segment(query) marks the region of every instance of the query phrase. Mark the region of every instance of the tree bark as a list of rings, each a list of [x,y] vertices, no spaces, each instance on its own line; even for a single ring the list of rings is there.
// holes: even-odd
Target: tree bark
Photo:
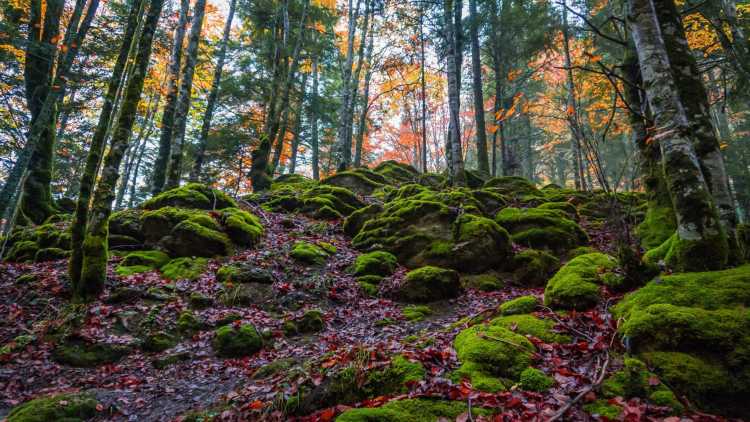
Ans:
[[[361,99],[361,107],[358,125],[357,134],[355,145],[354,166],[356,167],[360,167],[362,162],[362,152],[365,132],[367,131],[367,117],[369,109],[369,97],[373,63],[372,63],[374,28],[372,28],[369,35],[367,49],[365,55],[365,59],[367,62],[367,69],[365,74],[363,92]]]
[[[183,49],[183,42],[188,22],[189,8],[189,0],[180,0],[181,8],[178,23],[175,29],[168,73],[167,92],[161,120],[162,131],[160,136],[159,147],[154,165],[152,179],[152,194],[156,195],[162,191],[167,177],[167,170],[170,159],[176,108]]]
[[[471,21],[470,30],[473,84],[472,84],[474,96],[474,110],[476,126],[477,158],[479,171],[489,175],[490,171],[487,147],[487,140],[485,120],[483,90],[481,68],[481,62],[479,40],[479,17],[477,11],[476,0],[469,0],[470,17]]]
[[[427,173],[427,141],[426,122],[427,118],[426,95],[425,64],[426,57],[425,52],[424,20],[424,9],[423,5],[420,9],[419,28],[420,52],[420,74],[421,96],[421,130],[422,152],[421,160],[423,173]],[[369,79],[366,79],[366,92],[365,96],[367,97],[369,93]],[[367,107],[366,106],[362,115],[366,118]]]
[[[351,161],[351,144],[346,142],[347,132],[347,124],[350,120],[347,115],[347,113],[352,93],[351,85],[352,81],[352,68],[354,56],[354,44],[356,28],[356,22],[359,16],[359,11],[361,0],[357,0],[356,11],[353,7],[353,0],[348,0],[348,28],[347,51],[342,74],[342,102],[339,113],[339,125],[337,135],[337,150],[336,165],[338,171],[343,171],[349,168]],[[369,0],[365,0],[369,4]]]
[[[86,229],[86,235],[83,245],[83,255],[81,276],[79,282],[73,284],[73,291],[76,299],[87,300],[97,298],[103,289],[107,274],[108,248],[108,224],[115,192],[115,186],[119,177],[119,166],[130,139],[150,59],[153,41],[163,4],[163,0],[152,0],[141,34],[134,62],[135,67],[125,89],[119,118],[110,143],[110,148],[103,165],[102,174],[95,190],[89,222]]]
[[[295,122],[293,132],[294,137],[292,142],[290,159],[289,174],[295,174],[299,147],[301,140],[302,120],[302,116],[304,112],[306,98],[307,82],[309,73],[304,73],[301,85],[299,106],[298,107],[295,118]]]
[[[318,87],[319,83],[318,60],[318,56],[314,55],[312,59],[312,71],[313,81],[310,111],[311,133],[312,166],[313,179],[317,181],[320,180],[319,171],[319,158],[318,125]]]
[[[664,173],[677,222],[677,232],[670,241],[669,250],[664,257],[667,263],[680,271],[700,271],[721,268],[726,264],[728,255],[728,243],[691,139],[688,117],[678,95],[679,91],[674,78],[658,19],[651,0],[628,0],[629,8],[628,20],[638,55],[640,69],[649,104],[654,116],[654,139],[659,143]]]
[[[204,161],[210,128],[218,96],[222,74],[227,52],[229,38],[237,0],[231,0],[220,47],[216,58],[217,62],[214,72],[210,93],[207,100],[206,110],[204,115],[194,163],[190,175],[190,181],[199,181],[202,167]]]
[[[459,116],[460,110],[460,85],[458,73],[459,69],[458,35],[454,23],[454,0],[444,0],[445,30],[445,36],[448,48],[446,53],[449,105],[450,120],[449,129],[450,154],[451,170],[450,177],[452,185],[457,186],[464,186],[466,183],[462,154]]]
[[[583,133],[578,117],[577,100],[576,98],[569,38],[569,27],[566,1],[563,0],[563,43],[565,59],[567,86],[567,105],[566,114],[571,133],[575,170],[575,187],[579,190],[586,190],[586,179],[584,173],[584,161],[582,155],[582,148],[581,144],[584,140]]]

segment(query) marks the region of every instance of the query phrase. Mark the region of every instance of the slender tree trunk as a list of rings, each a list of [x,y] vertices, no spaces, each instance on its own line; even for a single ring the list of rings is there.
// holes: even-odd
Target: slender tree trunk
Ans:
[[[71,230],[71,257],[69,263],[69,276],[74,284],[80,280],[83,253],[82,248],[88,217],[91,194],[99,169],[104,150],[117,95],[120,90],[128,58],[130,54],[135,34],[145,7],[145,0],[135,0],[132,5],[128,18],[122,44],[111,75],[105,95],[97,126],[92,137],[83,174],[81,178],[78,197]]]
[[[369,100],[370,86],[373,68],[372,58],[373,48],[374,28],[369,31],[368,44],[365,55],[367,63],[367,69],[365,74],[363,92],[361,100],[361,107],[358,125],[357,134],[355,145],[354,166],[356,167],[360,167],[362,162],[362,151],[365,133],[367,130],[367,117],[369,109]]]
[[[132,208],[134,206],[134,202],[136,191],[139,173],[142,162],[143,157],[148,143],[148,136],[141,146],[138,152],[137,159],[133,173],[133,177],[130,185],[128,197],[128,208]]]
[[[445,36],[448,47],[446,56],[448,85],[450,121],[449,128],[451,173],[450,175],[451,183],[456,186],[464,186],[466,182],[465,177],[462,155],[459,113],[460,115],[460,83],[458,79],[459,65],[457,36],[454,23],[454,0],[444,0],[445,30]]]
[[[577,102],[575,93],[575,89],[570,48],[569,26],[566,0],[563,0],[563,45],[564,49],[567,83],[567,105],[566,114],[571,133],[575,170],[575,175],[574,179],[576,189],[581,190],[586,190],[586,181],[584,173],[584,166],[581,148],[582,150],[583,135],[578,118]]]
[[[712,197],[702,171],[690,134],[690,127],[685,109],[678,95],[679,91],[675,81],[657,17],[651,0],[628,0],[629,10],[628,18],[637,52],[642,76],[649,104],[654,116],[654,139],[658,141],[661,153],[663,168],[677,223],[677,230],[665,259],[668,264],[681,271],[697,271],[721,268],[727,262],[728,244]]]
[[[110,148],[103,165],[102,174],[95,190],[89,222],[86,229],[86,235],[83,245],[83,256],[80,281],[72,286],[76,298],[86,300],[97,298],[103,289],[107,274],[108,248],[108,222],[111,212],[115,186],[119,177],[119,166],[130,139],[150,59],[153,41],[163,4],[163,0],[152,0],[142,30],[134,62],[135,67],[125,89],[119,118],[110,143]]]
[[[490,173],[489,164],[484,108],[483,85],[482,85],[481,62],[479,40],[479,17],[477,11],[476,0],[469,0],[470,18],[471,20],[470,31],[472,62],[473,89],[474,97],[474,110],[476,126],[477,158],[479,171],[488,174]]]
[[[352,93],[352,68],[354,56],[354,46],[356,27],[356,22],[359,16],[359,11],[361,0],[357,0],[356,10],[353,7],[353,0],[348,0],[348,31],[346,59],[344,65],[342,75],[342,102],[339,114],[339,124],[337,138],[337,150],[336,164],[338,171],[343,171],[349,168],[351,161],[351,144],[347,142],[347,122],[351,121],[347,115],[348,110]]]
[[[167,92],[161,120],[161,132],[158,151],[153,170],[152,179],[152,194],[156,195],[162,191],[167,177],[167,169],[170,160],[174,126],[180,74],[183,50],[183,42],[188,22],[189,8],[189,0],[180,0],[180,13],[178,23],[175,29],[168,73]]]
[[[312,165],[313,180],[320,180],[319,171],[319,166],[318,117],[318,86],[319,82],[318,61],[318,56],[314,55],[312,59],[312,74],[313,80],[310,112],[311,134]]]
[[[175,112],[175,121],[170,153],[170,162],[168,168],[167,180],[164,189],[172,189],[179,186],[182,174],[182,165],[183,147],[185,140],[185,135],[191,100],[193,80],[197,60],[201,34],[205,13],[206,0],[196,0],[194,7],[185,59],[180,82],[180,90]]]
[[[420,74],[421,96],[421,129],[422,153],[421,160],[423,173],[427,173],[428,169],[427,164],[427,139],[426,122],[427,118],[426,95],[425,61],[426,59],[425,50],[424,21],[424,9],[423,5],[420,9],[419,28],[420,50]],[[369,92],[369,78],[366,81],[366,98]],[[366,115],[367,107],[365,107],[363,114],[366,120]]]
[[[506,175],[505,144],[503,137],[504,133],[504,121],[503,116],[499,116],[500,111],[503,107],[504,89],[504,79],[502,71],[503,66],[502,61],[503,56],[502,51],[503,45],[500,18],[505,15],[505,11],[508,6],[508,2],[503,2],[503,14],[498,13],[497,2],[493,0],[490,3],[490,15],[491,30],[490,34],[492,54],[492,61],[494,81],[494,100],[493,115],[496,126],[492,139],[492,155],[491,174],[493,177],[497,175],[498,162],[497,161],[498,138],[499,136],[502,150],[500,156],[502,169],[502,173]]]
[[[135,141],[130,149],[125,165],[124,176],[120,182],[115,202],[115,209],[120,209],[129,183],[133,168],[138,157],[141,146],[147,143],[152,131],[152,125],[156,110],[158,108],[160,100],[159,91],[150,97],[146,115],[143,120],[143,124],[140,128]],[[153,101],[153,108],[151,104]]]
[[[304,73],[303,76],[300,93],[300,99],[295,118],[295,122],[293,132],[294,137],[292,142],[290,159],[289,174],[295,174],[299,147],[301,140],[302,120],[302,116],[304,112],[306,98],[307,82],[309,73]]]
[[[358,101],[359,88],[362,68],[366,60],[369,61],[370,51],[365,47],[370,45],[374,30],[374,20],[373,11],[371,7],[371,0],[366,0],[366,7],[363,25],[361,31],[360,40],[361,40],[358,51],[358,59],[352,79],[352,90],[346,112],[347,116],[346,129],[346,139],[347,147],[351,154],[355,108]]]
[[[227,51],[229,38],[237,0],[231,0],[220,47],[216,58],[217,62],[214,72],[210,93],[207,100],[206,110],[204,115],[194,163],[190,175],[190,181],[199,181],[201,170],[205,157],[205,153],[212,119],[218,97],[221,79]]]

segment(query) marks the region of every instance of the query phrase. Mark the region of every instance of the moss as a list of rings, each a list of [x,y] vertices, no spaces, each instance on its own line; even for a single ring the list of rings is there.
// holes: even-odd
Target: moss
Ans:
[[[176,323],[176,327],[179,332],[185,334],[191,334],[201,330],[205,326],[192,311],[187,310],[181,312],[178,317]]]
[[[603,278],[606,273],[614,271],[617,267],[617,262],[613,257],[599,253],[577,256],[560,269],[554,277],[550,279],[545,290],[545,305],[561,309],[586,309],[595,305],[599,299],[599,285],[603,283]]]
[[[262,366],[255,371],[252,376],[253,379],[261,379],[270,377],[282,372],[285,372],[292,368],[297,362],[292,358],[281,358],[273,361],[267,364]]]
[[[750,262],[750,224],[742,223],[744,224],[738,224],[736,230],[736,234],[741,253],[742,253],[742,258],[746,262]]]
[[[663,389],[655,391],[648,396],[649,401],[653,403],[658,406],[663,406],[671,408],[673,414],[680,414],[684,411],[684,407],[680,401],[677,398],[673,392],[667,389]]]
[[[717,395],[726,395],[736,391],[736,386],[732,382],[732,378],[722,366],[710,361],[699,358],[685,353],[675,352],[650,352],[642,354],[644,359],[664,381],[677,390],[682,392],[701,406],[705,406],[709,400]]]
[[[585,405],[584,404],[583,409],[589,414],[605,418],[608,420],[617,420],[622,411],[622,407],[618,405],[614,404],[610,404],[607,400],[601,400],[601,399]]]
[[[127,254],[122,260],[121,265],[126,266],[142,265],[157,269],[166,264],[170,259],[166,253],[156,250],[152,250],[148,251],[138,251]]]
[[[263,234],[264,230],[259,218],[249,212],[235,208],[228,208],[221,210],[220,219],[226,233],[234,244],[247,247],[251,247],[257,244]]]
[[[476,389],[478,385],[499,387],[504,385],[502,381],[488,383],[486,377],[493,378],[501,378],[518,379],[522,371],[530,365],[535,348],[531,342],[523,336],[498,325],[479,324],[466,329],[460,332],[454,341],[454,347],[462,364],[458,372],[469,379]]]
[[[568,218],[564,212],[559,210],[534,208],[521,209],[508,207],[498,213],[494,220],[510,232],[515,243],[536,249],[567,250],[587,242],[588,237],[578,224]]]
[[[55,361],[67,365],[75,367],[95,367],[107,363],[114,363],[130,352],[130,348],[124,345],[120,345],[103,343],[91,343],[76,339],[71,339],[58,344],[53,351],[52,356]]]
[[[68,258],[70,255],[70,251],[59,248],[53,248],[49,248],[39,249],[36,253],[34,257],[34,262],[45,262],[58,260]]]
[[[362,172],[354,171],[343,171],[322,180],[321,184],[341,187],[346,188],[360,195],[371,195],[373,191],[383,186],[383,183],[373,180],[370,175]]]
[[[571,340],[569,336],[557,333],[553,331],[555,325],[554,321],[547,319],[541,319],[531,315],[525,314],[504,316],[493,319],[489,325],[502,327],[525,336],[529,335],[538,338],[547,343],[567,343]]]
[[[456,263],[454,267],[461,271],[474,273],[481,272],[496,266],[493,262],[506,263],[512,255],[512,247],[509,233],[494,221],[487,218],[470,214],[464,214],[455,221],[456,232],[454,239],[455,245],[451,252]]]
[[[318,245],[304,241],[299,241],[294,244],[290,253],[290,256],[296,260],[311,265],[320,265],[324,264],[331,254],[325,249]]]
[[[169,250],[171,255],[181,257],[188,257],[195,256],[206,257],[223,256],[231,254],[233,250],[232,244],[228,236],[221,232],[216,230],[210,229],[192,220],[187,220],[181,222],[174,227],[168,236],[162,239],[161,243]]]
[[[486,274],[470,275],[462,275],[460,279],[462,287],[475,289],[483,291],[497,291],[502,289],[505,285],[504,281],[495,273],[484,273]]]
[[[502,315],[506,315],[527,314],[533,312],[539,304],[539,301],[536,297],[528,295],[529,296],[522,296],[503,303],[499,306],[499,310]]]
[[[174,280],[180,280],[184,279],[191,280],[196,280],[205,272],[208,262],[208,260],[204,258],[188,258],[178,258],[170,261],[160,269],[162,273],[167,279]]]
[[[99,295],[103,288],[107,272],[107,264],[109,257],[108,245],[106,236],[99,236],[87,235],[81,247],[84,250],[80,282],[76,288],[75,295],[81,298],[92,298]]]
[[[176,225],[184,221],[191,221],[208,229],[217,231],[221,230],[219,223],[207,212],[202,210],[188,209],[173,207],[165,207],[144,212],[141,216],[141,223],[144,237],[147,242],[154,244],[169,234]]]
[[[30,344],[36,340],[36,337],[32,335],[19,335],[12,340],[0,347],[0,356],[21,351],[23,350]]]
[[[673,210],[669,207],[652,205],[648,207],[644,221],[637,226],[636,233],[640,240],[641,246],[648,250],[655,248],[659,246],[672,236],[675,231],[677,226]]]
[[[415,168],[410,165],[390,160],[382,162],[372,170],[382,175],[392,183],[397,184],[409,183],[414,181],[418,178],[419,173]]]
[[[383,279],[383,277],[372,275],[362,276],[357,278],[357,282],[365,293],[370,296],[377,296],[379,289],[379,285]]]
[[[283,328],[286,335],[303,334],[308,334],[318,332],[325,329],[325,323],[323,319],[323,314],[320,310],[315,309],[309,310],[299,317],[284,323]]]
[[[196,309],[204,309],[210,307],[214,304],[214,300],[210,297],[202,294],[198,292],[192,292],[189,297],[189,302],[191,306]]]
[[[570,250],[567,255],[569,259],[572,259],[581,255],[583,255],[600,252],[598,250],[592,247],[584,246]]]
[[[453,420],[467,411],[467,405],[459,401],[444,401],[424,399],[404,399],[390,402],[379,408],[360,408],[348,410],[337,418],[336,422],[409,422],[413,421],[428,422],[435,422],[446,419]],[[471,409],[477,415],[484,413],[481,409]]]
[[[554,379],[546,375],[545,373],[538,369],[530,367],[522,371],[520,375],[520,386],[525,390],[540,392],[543,392],[552,387],[555,383]]]
[[[575,205],[570,202],[547,202],[536,207],[539,209],[545,209],[558,210],[564,212],[567,216],[569,218],[573,220],[577,220],[579,216],[578,215],[578,211]]]
[[[418,362],[412,362],[402,355],[398,355],[393,358],[389,365],[381,370],[371,372],[367,375],[366,388],[366,394],[370,395],[377,394],[402,394],[408,392],[407,384],[420,382],[425,377],[426,372],[422,364]]]
[[[392,274],[395,270],[397,263],[397,258],[391,253],[383,251],[375,251],[358,256],[355,261],[354,266],[354,274],[358,276],[367,275],[371,275],[386,276]]]
[[[169,349],[175,346],[177,343],[176,339],[172,336],[163,331],[158,332],[147,335],[143,342],[142,346],[143,350],[150,352],[161,352]]]
[[[493,393],[507,390],[514,383],[510,380],[501,378],[490,373],[483,369],[481,365],[473,362],[465,362],[458,368],[449,374],[449,377],[455,384],[467,379],[475,390]]]
[[[24,285],[33,283],[37,281],[37,275],[33,273],[25,273],[16,278],[15,283],[18,284]]]
[[[37,398],[17,406],[11,409],[7,417],[7,422],[47,422],[52,421],[81,422],[95,417],[98,413],[96,408],[98,404],[94,397],[88,394],[62,394],[53,396]]]
[[[33,260],[39,248],[35,241],[28,240],[24,241],[15,242],[5,255],[4,260],[11,262],[24,262]]]
[[[402,313],[405,318],[410,321],[415,322],[423,320],[428,315],[432,314],[432,310],[429,306],[423,305],[410,305],[403,308]]]
[[[236,262],[220,267],[216,274],[216,280],[220,282],[245,283],[249,283],[272,284],[274,281],[274,275],[268,270],[257,267],[252,263],[248,262]]]
[[[115,269],[116,274],[123,277],[127,277],[136,274],[152,271],[153,269],[152,267],[144,265],[126,266],[118,265]]]
[[[376,217],[379,213],[383,211],[383,207],[378,204],[372,204],[362,208],[358,209],[348,216],[344,222],[344,233],[351,237],[353,237],[357,235],[367,221]]]
[[[559,267],[560,262],[556,257],[544,251],[533,249],[526,249],[513,256],[513,260],[511,266],[513,269],[513,279],[516,284],[527,287],[535,287],[545,285],[547,281],[555,270]]]
[[[723,232],[714,236],[708,236],[703,239],[697,240],[681,239],[676,232],[660,245],[644,254],[644,262],[651,264],[662,263],[676,271],[681,272],[718,270],[724,267],[728,254],[726,237]]]
[[[216,330],[212,345],[218,356],[232,358],[247,356],[254,354],[262,348],[263,344],[262,338],[255,327],[250,324],[243,324],[238,327],[233,324],[221,327]]]
[[[319,241],[321,242],[317,242],[317,246],[326,251],[329,255],[333,255],[337,253],[337,248],[332,244],[328,242]]]
[[[127,236],[142,241],[144,240],[143,227],[142,229],[141,218],[143,211],[139,209],[127,209],[121,211],[113,212],[110,217],[108,223],[110,236],[113,235],[118,235]]]
[[[189,183],[180,187],[163,192],[156,196],[144,202],[143,207],[148,210],[153,210],[169,206],[175,207],[211,210],[232,207],[237,207],[237,203],[232,198],[220,191],[198,183]]]
[[[527,179],[515,176],[504,176],[502,177],[494,177],[485,182],[484,187],[487,188],[491,188],[505,195],[510,195],[518,197],[527,195],[538,196],[542,195],[540,191],[536,188],[536,185]]]
[[[458,273],[452,270],[429,266],[427,266],[408,272],[403,283],[399,288],[396,294],[399,299],[408,302],[427,302],[455,297],[460,293],[460,286]]]

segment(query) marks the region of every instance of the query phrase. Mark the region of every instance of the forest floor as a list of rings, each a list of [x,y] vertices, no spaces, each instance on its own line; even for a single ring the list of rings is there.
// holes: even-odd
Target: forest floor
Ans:
[[[495,420],[548,420],[580,393],[582,397],[567,413],[564,420],[593,420],[581,407],[597,398],[597,393],[586,389],[622,365],[615,356],[623,352],[609,308],[619,298],[610,294],[595,310],[555,314],[547,308],[538,308],[535,316],[556,321],[555,331],[571,335],[572,342],[560,345],[531,338],[537,350],[534,366],[553,376],[556,385],[542,394],[516,388],[496,394],[478,392],[465,383],[448,382],[447,373],[459,365],[452,343],[456,334],[470,324],[493,318],[500,303],[522,295],[542,296],[544,290],[507,287],[494,293],[468,290],[457,299],[430,305],[433,312],[420,322],[409,321],[403,314],[404,305],[390,300],[366,296],[348,270],[357,255],[338,224],[252,209],[262,220],[267,231],[261,244],[230,258],[213,260],[199,280],[176,282],[174,297],[167,302],[151,299],[113,301],[113,291],[124,286],[141,292],[171,284],[156,271],[120,278],[112,270],[106,296],[82,311],[69,303],[65,260],[39,264],[1,264],[0,269],[0,343],[4,344],[19,335],[32,334],[38,338],[74,312],[85,312],[80,337],[101,342],[126,344],[134,340],[127,328],[148,313],[166,328],[172,326],[182,311],[190,308],[188,297],[194,292],[218,299],[223,291],[214,271],[228,261],[244,261],[271,271],[275,279],[267,294],[257,294],[248,304],[216,299],[214,305],[194,312],[210,328],[232,313],[274,337],[259,353],[243,359],[221,359],[212,350],[213,329],[204,329],[181,340],[175,348],[155,354],[136,349],[118,362],[93,368],[73,368],[54,362],[51,343],[36,340],[19,352],[3,356],[0,365],[0,420],[14,405],[47,393],[90,390],[100,403],[98,420],[174,421],[192,410],[216,409],[219,420],[287,420],[277,406],[280,395],[293,395],[300,383],[322,384],[326,371],[356,361],[370,369],[384,364],[397,352],[423,364],[428,375],[410,389],[409,397],[436,397],[467,402],[470,410],[458,420],[484,420],[471,414],[472,406],[497,409]],[[330,242],[338,248],[336,254],[320,267],[302,265],[289,258],[288,252],[297,240]],[[323,310],[326,329],[314,334],[287,337],[283,335],[282,323],[310,308]],[[622,403],[624,421],[663,420],[669,413],[636,398]],[[341,405],[298,418],[305,421],[331,420],[349,407]],[[589,232],[595,246],[606,252],[612,235],[601,229]],[[381,286],[380,296],[388,297],[389,288],[402,282],[406,270],[401,268]],[[374,407],[400,397],[380,397],[350,406]],[[180,362],[157,370],[152,363],[167,356],[176,356]],[[273,362],[287,362],[283,371],[257,371]],[[15,279],[31,272],[37,281],[20,286]],[[719,420],[707,415],[693,415],[693,420]],[[117,257],[110,264],[110,271],[116,265]]]

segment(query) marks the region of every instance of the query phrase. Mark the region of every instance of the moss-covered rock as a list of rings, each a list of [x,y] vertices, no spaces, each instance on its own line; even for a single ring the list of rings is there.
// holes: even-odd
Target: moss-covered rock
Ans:
[[[527,179],[516,176],[503,176],[499,177],[493,177],[483,184],[485,188],[490,188],[504,195],[517,197],[521,197],[529,195],[534,196],[542,196],[541,192],[537,189],[536,185]]]
[[[588,237],[578,224],[568,218],[564,212],[559,210],[534,208],[521,209],[509,207],[502,210],[498,213],[495,219],[499,224],[510,232],[514,243],[537,249],[547,249],[557,251],[564,251],[588,242]]]
[[[312,265],[323,265],[331,255],[330,250],[319,245],[304,241],[299,241],[294,244],[290,253],[290,256],[294,259],[301,262]]]
[[[360,195],[370,195],[377,189],[383,187],[384,183],[374,180],[375,178],[366,172],[358,171],[343,171],[322,180],[321,183],[325,185],[330,185],[345,188]]]
[[[189,257],[194,256],[209,257],[230,255],[233,250],[232,244],[228,236],[219,231],[210,229],[193,221],[188,220],[178,224],[171,230],[170,235],[161,239],[160,244],[170,251],[170,255],[180,257]]]
[[[533,312],[540,303],[536,297],[528,295],[529,296],[521,296],[501,304],[498,309],[502,315],[508,315],[527,314]]]
[[[270,270],[260,268],[249,262],[236,262],[224,265],[217,271],[216,275],[217,281],[221,282],[242,283],[249,283],[272,284],[274,281],[274,277]]]
[[[503,327],[521,335],[528,336],[532,336],[538,338],[547,343],[566,343],[570,342],[570,337],[564,334],[561,334],[554,331],[555,322],[549,319],[543,319],[527,314],[515,314],[517,315],[501,316],[490,321],[490,325]]]
[[[263,347],[263,340],[256,328],[250,324],[243,324],[238,326],[232,325],[223,326],[216,330],[214,339],[212,343],[214,349],[219,356],[223,357],[234,358],[253,355]]]
[[[257,244],[263,234],[264,230],[259,218],[249,212],[236,208],[226,208],[220,211],[219,218],[224,230],[234,244],[246,247],[251,247]]]
[[[34,260],[35,256],[39,249],[38,245],[35,241],[29,240],[14,242],[4,257],[5,261],[14,262],[25,262]]]
[[[375,167],[373,171],[382,175],[393,184],[402,184],[415,182],[419,177],[419,173],[413,166],[406,164],[397,162],[392,160],[382,162]]]
[[[127,254],[120,263],[116,269],[117,274],[124,276],[150,271],[161,268],[170,261],[170,257],[164,252],[156,250],[149,250],[147,251],[137,251]]]
[[[148,352],[161,352],[169,349],[173,347],[177,344],[177,340],[171,335],[163,331],[157,331],[159,332],[149,333],[144,339],[142,345],[142,349]]]
[[[427,316],[432,315],[432,310],[429,306],[423,305],[411,305],[403,308],[402,313],[404,317],[408,320],[413,322],[417,322],[423,320]]]
[[[97,414],[97,407],[98,403],[92,395],[84,393],[77,394],[62,394],[53,396],[36,398],[11,409],[7,417],[7,422],[48,422],[53,421],[76,422],[82,422],[94,418]]]
[[[383,277],[375,275],[368,275],[364,276],[357,277],[357,282],[365,293],[370,296],[377,296],[379,289],[379,285],[382,281]]]
[[[355,211],[345,219],[343,229],[348,236],[353,237],[357,235],[367,221],[374,218],[383,211],[382,205],[376,204],[371,204]]]
[[[538,369],[529,367],[521,372],[519,381],[521,388],[531,391],[543,392],[552,387],[555,383],[554,379],[546,375],[545,373]]]
[[[618,277],[614,272],[618,266],[617,260],[610,256],[599,253],[595,253],[578,256],[562,267],[548,283],[545,292],[545,305],[560,309],[575,309],[580,310],[592,307],[598,303],[600,286],[604,284],[617,286]]]
[[[558,258],[545,251],[533,249],[526,249],[514,255],[512,261],[513,277],[514,283],[526,287],[535,287],[544,286],[555,271],[559,268],[560,262]]]
[[[650,372],[644,363],[637,359],[626,357],[623,362],[622,368],[615,372],[604,381],[601,387],[601,393],[603,397],[610,398],[621,397],[627,400],[634,397],[647,398],[655,404],[659,406],[666,406],[671,407],[673,412],[679,414],[685,409],[674,394],[654,373]]]
[[[95,367],[103,364],[116,362],[123,357],[131,352],[131,348],[126,345],[104,343],[100,342],[92,343],[76,338],[69,338],[55,346],[52,355],[53,359],[59,363],[75,367]]]
[[[203,329],[205,325],[192,311],[186,310],[180,313],[177,319],[176,324],[177,331],[181,333],[190,335]]]
[[[579,218],[578,211],[576,206],[570,202],[548,202],[541,204],[536,207],[539,209],[545,209],[556,210],[564,212],[568,218],[575,221]]]
[[[45,262],[59,260],[68,258],[70,255],[70,251],[59,248],[51,247],[53,248],[47,248],[39,249],[34,256],[34,262]]]
[[[354,266],[354,274],[358,276],[369,275],[387,276],[394,272],[397,264],[397,258],[391,253],[383,251],[375,251],[358,256],[355,261]]]
[[[171,280],[181,280],[185,279],[190,280],[197,280],[206,270],[208,264],[208,260],[204,258],[183,258],[178,258],[170,261],[161,268],[162,275]]]
[[[115,235],[126,236],[137,240],[141,242],[145,240],[144,236],[144,232],[141,221],[143,211],[139,209],[128,209],[112,213],[109,220],[109,232],[110,236]]]
[[[404,399],[390,402],[381,407],[375,408],[360,408],[348,410],[337,418],[336,422],[409,422],[413,421],[436,422],[440,420],[454,420],[467,411],[468,407],[463,401],[444,401],[424,399]],[[482,409],[473,408],[472,412],[476,415],[484,413]]]
[[[476,289],[482,291],[497,291],[502,289],[505,285],[505,283],[497,273],[491,272],[481,274],[462,274],[460,277],[461,286],[468,289]]]
[[[198,183],[189,183],[180,187],[165,191],[143,203],[143,208],[147,210],[153,210],[169,206],[174,207],[213,210],[231,207],[237,207],[237,203],[230,197],[221,191]]]
[[[325,329],[325,324],[322,311],[314,309],[304,312],[301,316],[285,322],[283,328],[286,335],[307,334],[318,332]]]
[[[458,296],[461,290],[458,273],[455,271],[431,266],[427,266],[408,272],[404,281],[397,291],[396,296],[399,300],[420,303],[452,298]]]
[[[583,408],[585,411],[594,416],[602,418],[607,418],[607,420],[615,420],[619,417],[623,410],[622,406],[615,404],[610,404],[608,400],[603,400],[601,399],[584,405]]]

